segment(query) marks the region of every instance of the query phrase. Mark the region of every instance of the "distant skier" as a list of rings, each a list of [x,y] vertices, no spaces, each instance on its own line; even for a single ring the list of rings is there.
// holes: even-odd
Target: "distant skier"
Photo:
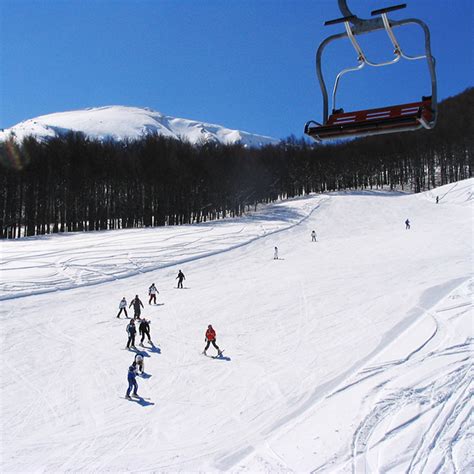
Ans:
[[[205,342],[207,343],[203,352],[204,355],[207,355],[207,350],[209,347],[211,343],[212,343],[215,348],[216,348],[218,352],[218,356],[221,356],[222,352],[219,348],[216,343],[216,333],[212,326],[212,325],[209,324],[207,330],[205,334]]]
[[[132,348],[135,349],[135,344],[136,328],[134,320],[132,319],[127,326],[126,330],[128,335],[128,339],[126,347],[128,349]]]
[[[314,229],[311,233],[311,236],[312,242],[316,242],[317,241],[316,238],[316,236],[317,238],[316,233]]]
[[[407,231],[409,228],[410,230],[410,223],[409,219],[406,219],[405,223]]]
[[[138,397],[138,385],[136,380],[137,372],[136,366],[135,362],[129,367],[128,372],[128,387],[125,398],[130,399],[131,399],[130,394],[133,388],[133,394],[131,394],[135,397]]]
[[[140,346],[143,346],[143,342],[146,335],[148,339],[148,341],[151,345],[152,343],[150,335],[150,322],[144,318],[140,320],[139,327],[139,333],[141,336]]]
[[[131,302],[129,306],[130,308],[133,304],[134,310],[134,318],[137,319],[139,318],[141,313],[141,309],[139,308],[144,308],[143,304],[139,298],[137,294],[134,299]]]
[[[117,314],[117,318],[119,318],[123,310],[127,319],[128,318],[127,309],[127,302],[125,297],[123,297],[119,304],[119,313]]]
[[[152,303],[156,304],[156,295],[160,293],[159,292],[156,287],[154,283],[152,283],[152,284],[149,288],[149,305],[153,304]]]
[[[134,363],[136,368],[136,372],[139,376],[140,375],[144,373],[144,360],[142,355],[140,354],[136,354],[135,356]]]
[[[278,254],[278,247],[275,246],[274,249],[274,260],[275,260],[279,259]]]
[[[439,196],[436,196],[436,204],[440,203],[439,202]]]
[[[178,284],[177,288],[183,288],[183,280],[187,279],[185,277],[185,276],[181,270],[180,269],[176,278],[177,280],[178,278]]]

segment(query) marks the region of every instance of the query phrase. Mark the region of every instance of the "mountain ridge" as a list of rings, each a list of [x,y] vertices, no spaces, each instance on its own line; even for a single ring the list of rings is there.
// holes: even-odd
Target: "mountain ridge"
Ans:
[[[0,142],[12,138],[18,141],[30,136],[43,141],[72,132],[82,132],[89,138],[101,141],[116,141],[139,140],[149,135],[156,134],[187,141],[193,144],[213,142],[223,144],[240,144],[250,147],[258,147],[271,144],[278,144],[279,140],[269,137],[238,130],[229,129],[220,125],[200,121],[169,116],[147,107],[139,107],[115,105],[111,105],[54,113],[40,116],[26,120],[0,132]]]

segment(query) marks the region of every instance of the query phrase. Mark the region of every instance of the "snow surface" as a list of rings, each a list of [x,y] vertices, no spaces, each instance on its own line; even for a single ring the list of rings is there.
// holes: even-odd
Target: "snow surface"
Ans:
[[[279,140],[264,136],[241,131],[228,129],[219,125],[212,124],[191,120],[167,116],[147,108],[119,106],[106,106],[44,115],[24,121],[10,128],[0,132],[0,142],[12,137],[20,141],[30,135],[42,140],[63,135],[72,131],[81,132],[90,138],[102,141],[111,140],[115,141],[136,140],[151,134],[156,134],[179,139],[184,139],[193,144],[209,142],[215,142],[225,144],[234,144],[239,143],[246,146],[256,147],[271,144],[278,144]]]
[[[314,195],[269,206],[252,216],[193,226],[61,235],[2,242],[1,320],[1,472],[181,472],[185,471],[280,472],[463,472],[473,472],[472,351],[473,321],[473,179],[416,195],[368,191]],[[115,318],[122,295],[130,299],[138,292],[145,304],[144,316],[150,319],[155,346],[143,349],[147,378],[138,378],[139,391],[146,400],[125,401],[127,369],[135,353],[125,350],[127,321]],[[224,356],[221,360],[203,356],[204,332],[210,322],[215,327]],[[158,306],[147,306],[147,287],[154,281],[159,289]],[[186,273],[185,290],[175,289],[178,268]],[[273,260],[273,246],[279,247],[280,260]],[[310,233],[315,228],[319,242],[311,242]],[[413,223],[410,231],[403,228],[406,217]]]

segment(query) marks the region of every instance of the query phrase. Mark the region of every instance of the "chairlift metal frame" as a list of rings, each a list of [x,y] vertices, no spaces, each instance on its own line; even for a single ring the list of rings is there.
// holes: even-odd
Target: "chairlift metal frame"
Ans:
[[[430,34],[429,28],[423,21],[413,18],[397,21],[388,19],[388,13],[406,7],[406,3],[372,11],[371,15],[378,18],[366,19],[359,18],[350,11],[347,5],[347,0],[338,0],[338,5],[343,17],[325,22],[325,25],[344,23],[346,32],[330,36],[321,43],[316,54],[316,72],[323,97],[323,124],[311,120],[305,124],[304,132],[319,142],[328,139],[355,137],[416,130],[422,128],[431,129],[435,126],[437,117],[437,85],[435,67],[435,60],[431,53]],[[386,107],[345,113],[343,109],[336,109],[336,94],[341,77],[350,72],[361,70],[366,65],[373,67],[380,67],[387,66],[397,63],[401,58],[412,61],[426,59],[431,80],[431,96],[423,97],[421,101],[412,103]],[[357,66],[346,68],[337,74],[332,93],[332,114],[328,115],[329,103],[328,93],[322,71],[322,55],[325,48],[331,42],[343,38],[348,38],[357,53],[358,62]],[[383,29],[386,31],[394,48],[394,59],[380,63],[373,62],[368,59],[357,40],[355,36]],[[424,32],[425,44],[425,55],[411,56],[404,53],[392,29],[409,24],[414,24],[420,26]]]

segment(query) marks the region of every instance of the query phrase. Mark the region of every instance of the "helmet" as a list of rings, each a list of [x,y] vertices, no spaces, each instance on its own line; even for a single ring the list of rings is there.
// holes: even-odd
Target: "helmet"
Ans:
[[[209,329],[212,329],[212,325],[210,323],[208,326]]]
[[[136,356],[136,361],[139,362],[143,361],[143,356],[139,354]]]

